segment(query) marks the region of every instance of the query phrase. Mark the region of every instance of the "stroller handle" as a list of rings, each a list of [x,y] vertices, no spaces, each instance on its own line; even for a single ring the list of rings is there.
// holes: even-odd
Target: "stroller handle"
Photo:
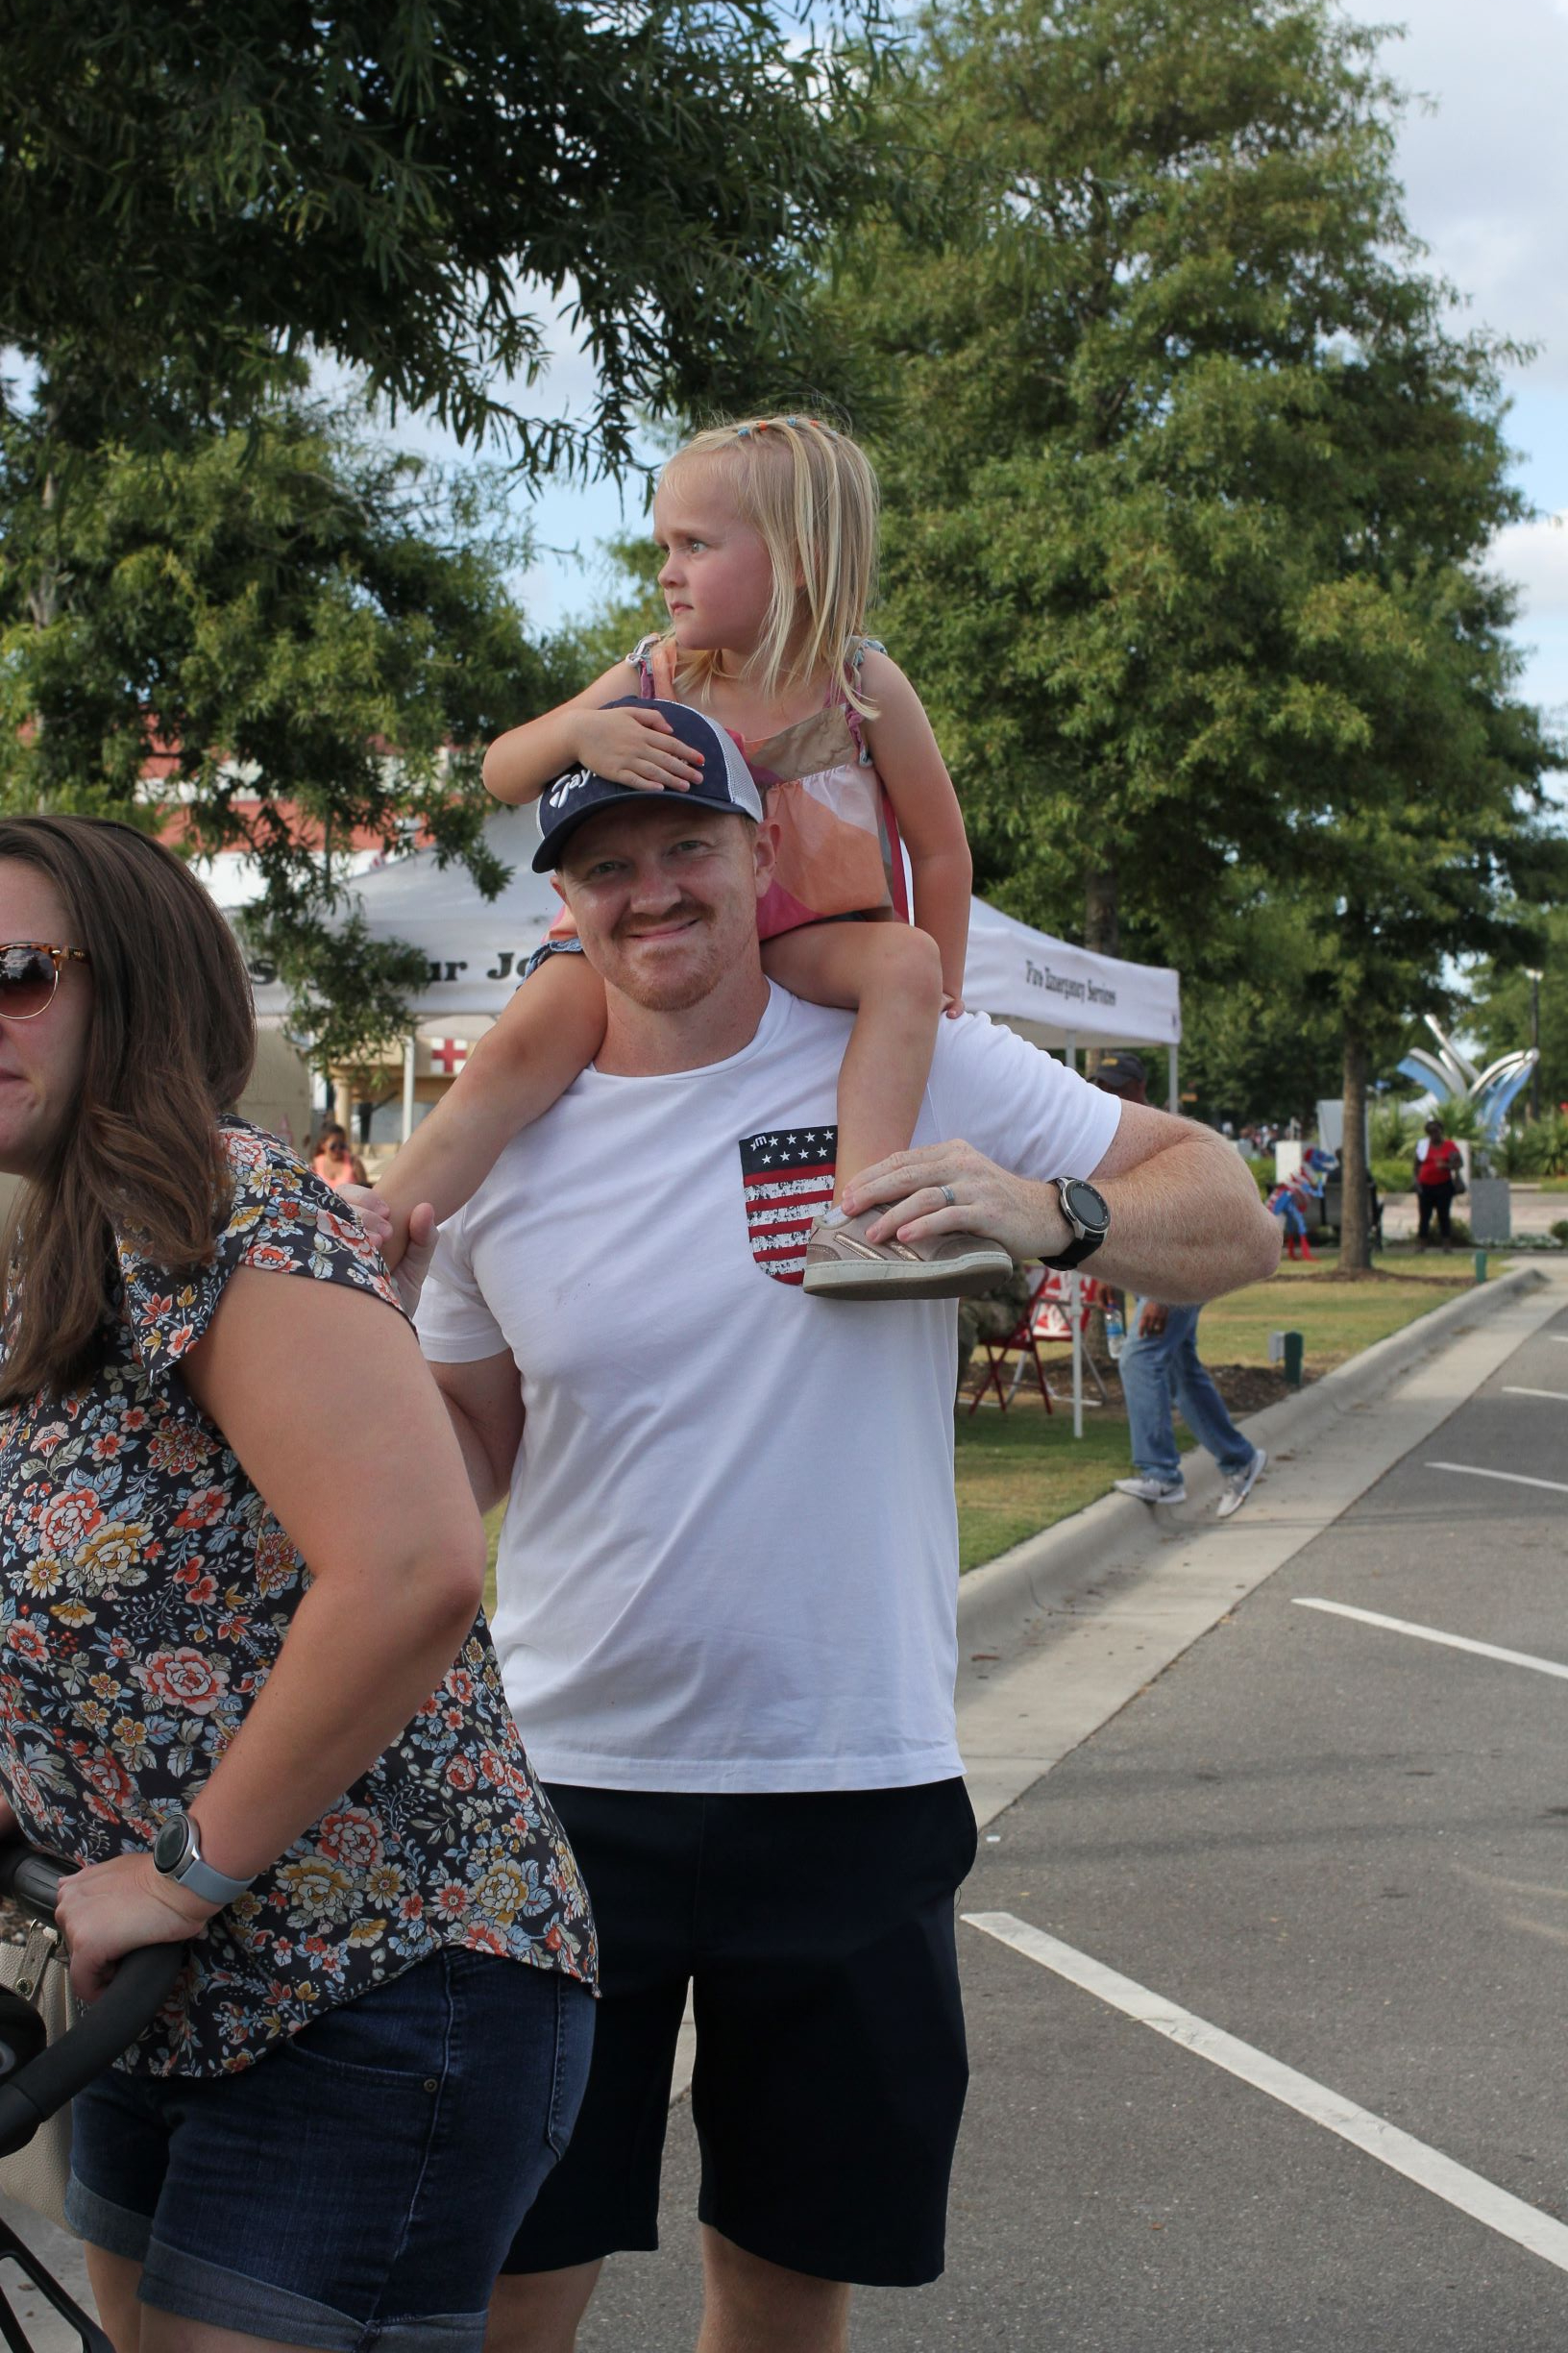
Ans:
[[[61,2037],[0,2085],[0,2157],[22,2147],[43,2120],[78,2095],[145,2030],[153,2021],[184,1965],[189,1948],[183,1943],[147,1946],[123,1956],[108,1988]],[[0,1895],[10,1896],[40,1920],[52,1923],[59,1885],[75,1868],[13,1839],[0,1844]]]

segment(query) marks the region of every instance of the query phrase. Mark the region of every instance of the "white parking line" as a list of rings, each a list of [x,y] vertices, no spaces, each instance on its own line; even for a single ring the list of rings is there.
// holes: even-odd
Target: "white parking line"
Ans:
[[[1433,1643],[1464,1651],[1507,1663],[1515,1664],[1568,1680],[1568,1665],[1429,1628],[1421,1625],[1327,1600],[1294,1597],[1296,1605],[1346,1617],[1375,1627],[1407,1634]]]
[[[1568,1494],[1568,1483],[1477,1466],[1429,1459],[1424,1467],[1463,1475],[1519,1484],[1534,1488]]]
[[[1553,1400],[1568,1404],[1568,1392],[1511,1385],[1504,1385],[1502,1393]]]
[[[1438,2197],[1560,2269],[1568,2270],[1568,2226],[1335,2093],[1008,1913],[964,1914],[966,1922],[1164,2036],[1197,2053],[1339,2137]]]

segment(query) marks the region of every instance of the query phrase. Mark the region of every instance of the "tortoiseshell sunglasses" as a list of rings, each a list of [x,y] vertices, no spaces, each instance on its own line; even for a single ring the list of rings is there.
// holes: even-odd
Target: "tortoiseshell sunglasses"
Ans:
[[[0,1019],[24,1020],[39,1017],[53,1000],[62,967],[68,961],[90,962],[87,952],[76,947],[33,942],[0,943]]]

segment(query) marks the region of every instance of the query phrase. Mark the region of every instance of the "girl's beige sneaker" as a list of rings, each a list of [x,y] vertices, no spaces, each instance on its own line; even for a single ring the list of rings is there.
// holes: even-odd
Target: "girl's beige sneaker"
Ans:
[[[990,1290],[1012,1273],[1014,1262],[1002,1245],[974,1234],[951,1233],[913,1245],[891,1240],[872,1245],[866,1238],[866,1230],[881,1213],[875,1210],[830,1226],[819,1219],[808,1238],[802,1287],[813,1294],[843,1300],[957,1299]]]

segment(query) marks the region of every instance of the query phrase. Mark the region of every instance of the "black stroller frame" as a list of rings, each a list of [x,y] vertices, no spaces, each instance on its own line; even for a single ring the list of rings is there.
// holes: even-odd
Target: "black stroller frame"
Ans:
[[[44,2047],[42,2022],[16,1993],[0,1995],[0,2159],[22,2149],[41,2125],[110,2065],[151,2024],[185,1961],[187,1949],[184,1944],[147,1947],[123,1957],[108,1989],[57,2042]],[[0,1846],[0,1892],[42,1922],[53,1923],[58,1887],[73,1867],[14,1840]],[[0,2263],[12,2262],[79,2337],[85,2353],[115,2353],[109,2338],[9,2225],[0,2218]],[[0,2334],[11,2353],[35,2353],[19,2319],[0,2287]]]

